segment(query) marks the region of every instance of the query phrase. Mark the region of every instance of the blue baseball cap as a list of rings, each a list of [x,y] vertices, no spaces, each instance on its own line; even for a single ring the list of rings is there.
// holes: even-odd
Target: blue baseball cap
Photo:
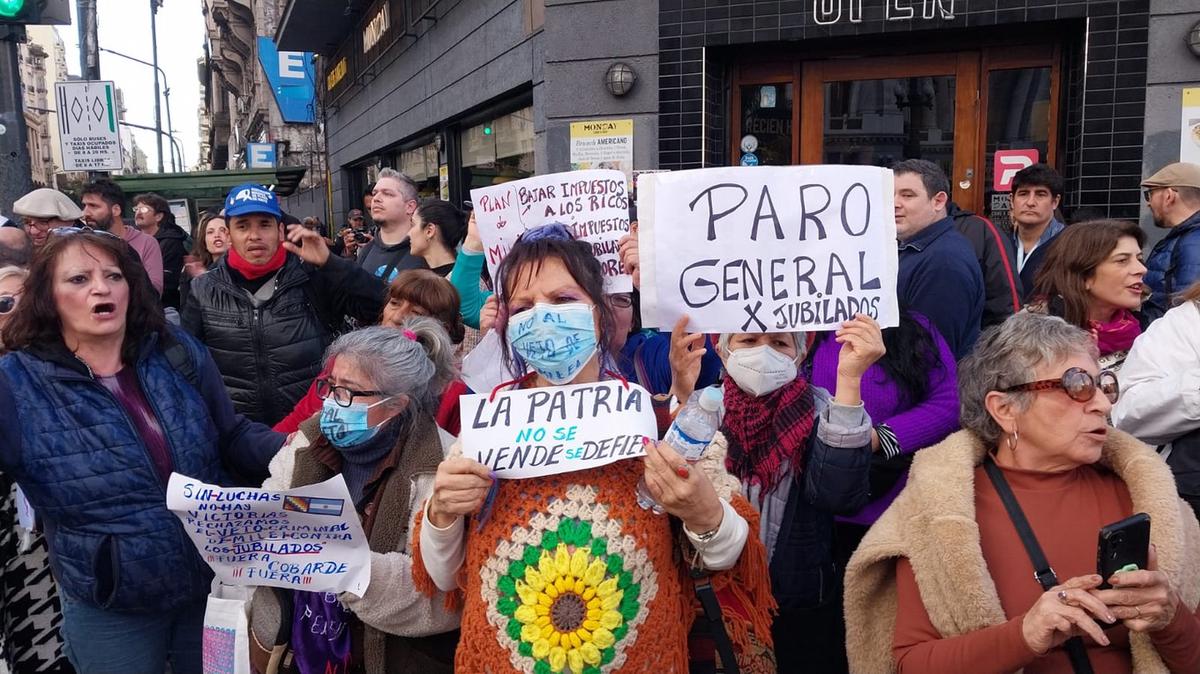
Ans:
[[[283,216],[276,194],[262,185],[253,183],[246,183],[233,188],[228,194],[225,203],[225,217],[232,217],[249,214],[262,213],[273,215],[277,220]]]

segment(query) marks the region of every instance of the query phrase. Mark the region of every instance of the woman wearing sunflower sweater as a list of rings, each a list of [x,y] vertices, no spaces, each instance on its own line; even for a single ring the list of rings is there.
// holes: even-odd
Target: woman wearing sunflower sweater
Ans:
[[[478,515],[493,480],[487,468],[454,452],[441,464],[416,537],[419,561],[414,567],[415,585],[426,592],[462,590],[464,636],[456,653],[455,671],[466,673],[586,674],[647,672],[683,674],[689,670],[689,633],[697,610],[689,561],[708,571],[725,612],[725,624],[744,672],[774,672],[770,643],[771,598],[764,548],[757,535],[757,514],[737,493],[739,484],[718,464],[686,468],[686,463],[666,445],[648,442],[646,460],[630,459],[595,469],[529,479],[500,481],[490,512],[467,526],[465,517]],[[528,231],[512,249],[499,271],[501,306],[500,334],[519,357],[513,372],[531,370],[517,385],[540,387],[597,381],[608,377],[609,354],[599,352],[613,326],[610,306],[604,301],[602,269],[586,243],[574,241],[563,226],[551,225]],[[638,508],[635,491],[642,475],[671,518]],[[552,350],[529,348],[526,335],[505,330],[522,322],[552,329],[535,331],[537,343],[561,346]]]

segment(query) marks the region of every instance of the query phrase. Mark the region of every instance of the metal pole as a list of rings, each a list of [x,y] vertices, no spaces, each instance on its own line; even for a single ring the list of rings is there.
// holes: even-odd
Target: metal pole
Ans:
[[[92,81],[100,79],[100,66],[97,31],[97,0],[77,0],[77,13],[79,22],[78,33],[80,52],[81,75],[84,80]]]
[[[155,124],[158,132],[156,136],[157,146],[158,173],[164,173],[161,106],[160,87],[157,71],[154,75],[155,113]],[[158,66],[158,61],[156,15],[158,7],[158,0],[150,0],[153,63],[156,70]]]
[[[164,79],[163,90],[164,94],[167,120],[167,134],[173,139],[173,128],[170,103],[170,88],[166,84],[164,74]],[[178,172],[182,170],[182,161],[180,158],[180,164],[176,164],[175,154],[172,153],[171,158],[172,168],[173,172]]]
[[[0,171],[0,207],[6,211],[12,203],[32,189],[31,163],[27,145],[26,130],[23,107],[23,95],[18,66],[18,43],[24,39],[24,28],[19,26],[9,27],[0,27],[0,158],[5,164],[5,170]],[[13,217],[12,212],[4,212],[6,216]]]
[[[169,81],[163,69],[155,64],[108,48],[100,47],[99,50],[156,69],[157,77],[161,77],[167,117],[167,130],[162,132],[173,138],[173,126],[170,102],[170,90]],[[179,161],[179,166],[177,170],[184,170],[182,156]],[[174,165],[175,157],[172,153],[173,170],[176,170]]]

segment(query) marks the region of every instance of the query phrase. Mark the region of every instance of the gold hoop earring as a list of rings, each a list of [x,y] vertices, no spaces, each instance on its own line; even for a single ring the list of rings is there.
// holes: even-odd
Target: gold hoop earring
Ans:
[[[1019,433],[1018,429],[1014,427],[1014,430],[1007,437],[1007,442],[1010,452],[1015,454],[1017,445],[1019,441]]]

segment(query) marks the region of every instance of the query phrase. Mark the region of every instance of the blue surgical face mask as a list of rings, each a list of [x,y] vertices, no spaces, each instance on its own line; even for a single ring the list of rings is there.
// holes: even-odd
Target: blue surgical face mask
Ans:
[[[369,405],[364,403],[352,403],[347,407],[340,406],[330,397],[324,401],[319,422],[321,432],[335,447],[342,448],[352,447],[367,442],[379,432],[379,426],[369,426],[368,413],[371,408],[390,399],[386,398]]]
[[[532,308],[514,315],[509,319],[506,334],[513,351],[547,380],[558,386],[572,381],[596,353],[598,346],[593,317],[593,307],[583,303],[555,304],[539,303]]]

